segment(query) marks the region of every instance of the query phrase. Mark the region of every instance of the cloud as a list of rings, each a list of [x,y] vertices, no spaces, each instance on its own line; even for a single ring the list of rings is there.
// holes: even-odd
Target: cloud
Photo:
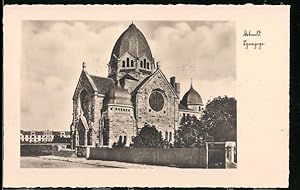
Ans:
[[[129,22],[122,22],[70,21],[66,22],[58,21],[24,21],[22,27],[22,51],[21,74],[21,115],[22,129],[45,129],[68,130],[72,119],[72,98],[81,70],[83,60],[87,63],[89,73],[106,77],[108,70],[107,65],[114,44],[123,31],[128,27]],[[176,80],[181,83],[181,96],[189,89],[191,76],[193,80],[193,85],[198,90],[204,101],[216,96],[225,94],[234,96],[235,74],[235,29],[233,23],[223,22],[165,22],[136,22],[137,27],[145,34],[151,48],[153,56],[159,61],[162,69],[167,77],[176,76]]]
[[[235,33],[234,26],[230,23],[216,23],[211,26],[200,24],[193,29],[186,23],[178,23],[173,27],[167,27],[163,26],[156,29],[154,37],[150,42],[150,46],[151,46],[155,56],[160,62],[163,69],[169,74],[176,73],[180,79],[185,77],[179,74],[181,73],[188,73],[196,80],[217,80],[229,77],[235,78]],[[183,72],[178,73],[178,69]]]

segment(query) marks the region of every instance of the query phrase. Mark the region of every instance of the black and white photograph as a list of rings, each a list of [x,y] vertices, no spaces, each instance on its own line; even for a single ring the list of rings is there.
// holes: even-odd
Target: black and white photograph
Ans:
[[[69,187],[74,188],[220,188],[284,188],[288,186],[289,164],[289,6],[252,6],[248,5],[234,6],[158,5],[82,5],[74,6],[62,5],[18,6],[5,7],[4,28],[4,158],[4,186],[18,188],[48,187],[59,188]]]
[[[20,160],[22,168],[58,168],[62,167],[123,168],[218,168],[229,169],[237,167],[237,134],[235,86],[236,76],[235,23],[227,21],[134,21],[111,22],[107,21],[52,21],[24,20],[22,24],[21,91],[22,95],[21,99]]]

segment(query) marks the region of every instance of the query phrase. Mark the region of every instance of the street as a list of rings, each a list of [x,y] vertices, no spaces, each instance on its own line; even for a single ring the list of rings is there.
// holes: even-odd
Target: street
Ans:
[[[94,160],[88,160],[84,158],[72,157],[62,157],[50,155],[48,156],[24,157],[20,157],[20,159],[21,165],[20,163],[21,168],[122,168],[127,169],[125,168],[146,169],[155,169],[159,168],[161,169],[178,170],[179,168],[164,166],[158,166],[141,164],[112,161]]]
[[[112,168],[108,166],[102,166],[94,164],[88,164],[76,162],[71,162],[59,160],[49,159],[44,158],[40,157],[21,157],[20,160],[20,167],[23,168]]]

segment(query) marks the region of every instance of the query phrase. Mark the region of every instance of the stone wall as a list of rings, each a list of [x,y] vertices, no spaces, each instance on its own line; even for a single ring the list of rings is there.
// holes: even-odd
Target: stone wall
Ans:
[[[178,167],[191,168],[207,168],[207,163],[206,148],[195,149],[191,148],[176,148],[166,149],[144,148],[116,148],[112,149],[108,148],[90,148],[88,159],[94,159],[115,161],[144,164],[155,165],[174,166]]]
[[[84,70],[81,74],[80,78],[74,93],[73,100],[73,118],[71,128],[75,131],[71,131],[73,136],[72,141],[72,145],[73,149],[74,147],[79,145],[78,140],[80,135],[83,135],[78,133],[81,131],[75,127],[79,125],[78,124],[80,117],[83,113],[81,106],[80,98],[81,94],[83,91],[87,92],[89,98],[89,102],[86,103],[90,106],[88,106],[88,110],[86,114],[86,118],[88,125],[89,129],[88,136],[85,138],[89,138],[89,144],[93,146],[96,146],[100,144],[100,126],[101,112],[103,101],[104,95],[100,95],[91,85],[87,76],[88,75]],[[86,133],[86,131],[83,132]]]
[[[66,150],[68,144],[64,143],[50,143],[48,144],[21,144],[20,148],[20,152],[21,156],[38,156],[49,155],[53,155],[60,151],[65,150]]]
[[[75,149],[75,154],[79,157],[86,157],[87,153],[87,147],[81,146],[77,146]]]
[[[137,122],[138,128],[141,129],[144,125],[146,123],[153,125],[160,131],[165,139],[165,132],[171,133],[170,132],[174,135],[175,129],[179,126],[178,104],[178,100],[171,88],[171,86],[162,74],[159,72],[154,74],[153,78],[148,81],[138,92],[135,99]],[[163,94],[164,98],[164,106],[162,110],[158,111],[154,111],[150,106],[149,101],[149,97],[154,90],[158,90]]]
[[[132,141],[133,136],[137,135],[136,134],[136,128],[135,119],[133,113],[133,107],[131,106],[123,105],[119,105],[109,104],[108,107],[107,115],[110,122],[109,123],[109,142],[108,147],[112,147],[114,143],[118,143],[120,137],[121,135],[122,141],[123,142],[124,142],[124,138],[126,138],[126,142],[125,146],[129,146]]]

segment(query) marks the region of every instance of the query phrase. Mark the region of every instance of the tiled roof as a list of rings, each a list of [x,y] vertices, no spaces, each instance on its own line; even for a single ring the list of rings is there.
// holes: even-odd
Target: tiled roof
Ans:
[[[138,81],[138,79],[134,78],[134,77],[127,73],[122,77],[121,78],[120,80],[124,80],[125,78],[128,79],[134,80]]]
[[[187,104],[194,105],[201,105],[203,104],[202,99],[198,92],[194,89],[192,85],[191,85],[190,89],[185,94],[182,99],[182,104],[185,105],[189,105]]]
[[[188,111],[192,110],[188,108],[184,105],[180,103],[179,105],[179,109],[182,110],[190,110]]]
[[[44,131],[35,131],[35,135],[43,135],[44,133]]]
[[[131,54],[132,56],[136,57],[140,57],[144,55],[146,55],[148,59],[152,60],[152,55],[151,50],[147,41],[145,37],[141,31],[133,24],[131,24],[121,35],[118,39],[113,48],[113,49],[111,57],[112,59],[114,54],[115,55],[119,58],[125,53],[127,52]]]
[[[31,132],[29,131],[25,131],[21,130],[21,134],[26,135],[31,135]]]
[[[97,76],[90,75],[90,76],[95,84],[97,88],[99,93],[101,94],[105,94],[109,92],[114,86],[114,83],[112,79],[108,78],[101,77]]]

